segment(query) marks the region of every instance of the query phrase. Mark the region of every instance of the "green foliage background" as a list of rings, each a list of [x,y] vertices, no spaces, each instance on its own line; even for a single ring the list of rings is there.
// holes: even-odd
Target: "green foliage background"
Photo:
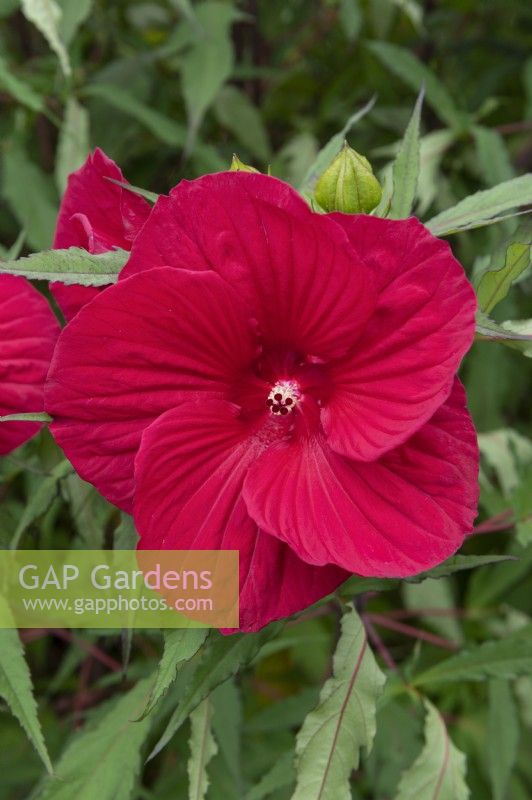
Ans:
[[[452,572],[416,583],[352,580],[343,593],[283,628],[275,626],[258,636],[222,638],[214,631],[202,642],[174,633],[165,639],[157,632],[23,632],[25,656],[15,633],[0,630],[0,694],[7,702],[0,710],[0,799],[115,800],[310,798],[458,800],[469,793],[474,800],[525,800],[532,796],[532,437],[530,361],[519,351],[489,340],[476,342],[462,370],[483,454],[480,528],[462,549],[465,556],[513,555],[516,560]],[[84,160],[89,146],[100,146],[119,163],[132,184],[165,193],[182,178],[227,168],[234,151],[245,161],[301,187],[321,147],[375,95],[375,105],[347,134],[351,144],[370,159],[378,176],[390,187],[391,168],[422,82],[427,92],[421,122],[420,171],[414,211],[427,220],[471,194],[517,177],[532,168],[532,8],[519,0],[328,0],[276,0],[222,1],[40,0],[34,7],[63,10],[49,42],[28,18],[28,1],[0,0],[0,257],[49,248],[65,176]],[[130,523],[69,470],[47,432],[0,463],[0,546],[97,547],[131,541]],[[352,772],[350,793],[312,794],[302,788],[307,734],[330,706],[312,712],[297,739],[300,773],[296,783],[293,761],[297,733],[327,678],[335,691],[343,691],[346,647],[359,636],[348,610],[334,668],[332,664],[344,602],[354,596],[387,683],[378,705],[374,749]],[[531,241],[524,217],[453,235],[452,247],[476,283],[486,269],[504,267],[507,243]],[[532,317],[532,278],[528,267],[492,314],[498,322]],[[442,783],[433,778],[440,750],[451,766]],[[374,716],[376,702],[362,689],[359,708]],[[47,751],[55,767],[55,777],[43,777]],[[346,721],[356,732],[361,718],[355,707]],[[366,664],[370,678],[378,666]]]

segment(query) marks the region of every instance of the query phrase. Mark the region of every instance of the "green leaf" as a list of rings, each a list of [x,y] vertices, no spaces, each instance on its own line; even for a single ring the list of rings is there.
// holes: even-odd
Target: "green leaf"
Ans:
[[[181,665],[192,658],[197,653],[207,637],[208,630],[199,628],[169,630],[164,632],[164,651],[158,666],[156,677],[145,708],[141,715],[144,717],[151,713],[165,695],[175,679]]]
[[[27,502],[19,521],[11,542],[11,549],[17,549],[21,538],[29,526],[39,517],[46,513],[51,504],[57,496],[57,489],[59,481],[74,471],[68,460],[64,459],[53,469],[51,473],[38,484],[36,489]]]
[[[428,221],[426,225],[435,236],[443,236],[456,231],[464,230],[468,227],[489,224],[494,221],[505,211],[532,203],[532,174],[527,174],[502,183],[492,188],[478,192],[466,198],[453,207],[439,214]]]
[[[5,260],[14,260],[19,258],[21,252],[24,246],[26,238],[26,232],[23,228],[20,232],[16,240],[9,250],[5,254]]]
[[[389,217],[393,219],[401,219],[406,218],[411,214],[416,197],[420,166],[420,122],[424,93],[423,87],[420,92],[398,153],[393,166],[393,193]]]
[[[182,89],[189,123],[186,152],[191,151],[199,128],[205,113],[212,104],[221,88],[232,73],[234,57],[231,35],[232,24],[239,18],[239,14],[234,7],[218,0],[209,0],[196,7],[196,18],[201,30],[200,36],[196,35],[196,41],[182,57],[181,64]],[[193,33],[194,26],[190,25]]]
[[[404,579],[409,582],[417,583],[428,578],[444,578],[461,571],[475,569],[482,566],[515,560],[515,557],[509,555],[491,554],[493,555],[457,555],[452,557],[438,566],[418,575]]]
[[[294,758],[294,754],[289,751],[283,754],[275,763],[272,767],[246,795],[244,800],[262,800],[269,797],[276,791],[292,785],[295,781]]]
[[[371,749],[376,730],[376,704],[386,679],[379,669],[368,644],[363,624],[351,605],[342,620],[342,631],[333,662],[333,676],[324,684],[318,706],[307,716],[297,737],[296,746],[296,761],[297,785],[291,800],[352,800],[349,780],[352,770],[358,768],[361,748]]]
[[[226,85],[218,94],[214,107],[215,112],[220,124],[229,130],[248,150],[254,156],[264,162],[268,161],[271,151],[268,135],[259,111],[244,92],[234,86]]]
[[[452,131],[443,129],[428,133],[420,139],[420,168],[417,192],[418,198],[417,215],[422,216],[434,202],[440,190],[442,178],[440,171],[442,159],[446,153],[454,143],[457,135]]]
[[[529,438],[510,428],[502,428],[478,435],[478,442],[482,456],[495,472],[504,496],[508,498],[521,482],[523,468],[532,463],[532,443]]]
[[[41,33],[47,41],[50,47],[58,57],[62,70],[65,76],[70,76],[72,72],[68,55],[64,44],[61,39],[59,30],[62,14],[61,9],[55,0],[21,0],[21,5],[22,11],[25,16]]]
[[[243,794],[242,759],[241,755],[242,743],[242,702],[240,688],[234,679],[230,679],[213,690],[210,696],[214,708],[213,723],[214,735],[219,745],[220,756],[226,768],[233,791],[233,796],[240,799]]]
[[[376,96],[373,96],[365,106],[351,115],[342,129],[330,139],[324,147],[319,152],[316,158],[308,169],[300,188],[305,191],[312,191],[317,180],[335,157],[341,148],[347,135],[354,125],[368,113],[374,107],[376,100]]]
[[[507,680],[493,679],[488,683],[488,717],[486,750],[488,771],[492,788],[493,800],[504,800],[507,795],[507,788],[516,759],[519,742],[520,731],[517,707],[511,687]]]
[[[358,37],[361,28],[363,23],[363,13],[358,0],[340,0],[340,4],[339,19],[345,34],[349,41],[355,41]]]
[[[62,250],[50,250],[37,253],[14,261],[0,262],[0,273],[5,273],[24,276],[30,279],[37,279],[49,281],[59,281],[66,284],[77,284],[87,286],[102,286],[117,282],[119,273],[129,258],[129,253],[123,250],[118,249],[100,254],[91,254],[80,248],[70,248]]]
[[[89,134],[89,117],[87,111],[79,104],[75,98],[70,97],[67,102],[62,126],[60,131],[55,168],[55,178],[59,190],[62,194],[66,188],[68,176],[82,165],[86,158],[90,149]]]
[[[190,716],[191,730],[189,743],[190,749],[190,755],[188,763],[189,789],[189,800],[205,800],[209,784],[207,769],[209,762],[218,753],[218,747],[212,732],[212,718],[213,710],[211,700],[207,698],[199,704]]]
[[[530,243],[513,243],[507,248],[504,266],[497,270],[489,270],[483,274],[477,288],[477,297],[480,309],[488,315],[498,303],[505,298],[512,285],[532,264],[532,249]]]
[[[450,739],[445,723],[438,711],[429,701],[425,700],[426,717],[425,724],[425,744],[421,753],[409,769],[402,774],[395,800],[466,800],[471,796],[465,782],[466,764],[465,756],[454,745]]]
[[[510,347],[519,351],[528,358],[532,358],[532,319],[527,319],[523,320],[516,320],[506,321],[502,323],[502,329],[511,335],[504,339],[503,343]]]
[[[122,512],[120,522],[115,531],[114,530],[113,543],[113,549],[118,550],[133,550],[136,548],[139,538],[132,517],[124,512]]]
[[[515,560],[514,556],[502,554],[472,556],[459,555],[451,557],[440,565],[432,569],[404,579],[408,583],[418,584],[428,579],[445,578],[457,572],[474,569],[484,566]],[[354,575],[345,582],[338,591],[342,598],[371,591],[387,591],[396,589],[400,584],[399,579],[366,578]]]
[[[14,715],[19,721],[40,757],[49,773],[53,771],[37,715],[37,706],[34,698],[31,677],[24,655],[23,648],[17,630],[13,629],[0,629],[0,696],[4,698]],[[3,617],[9,613],[6,608],[2,612]],[[0,597],[0,602],[4,605],[4,600]]]
[[[503,138],[497,131],[487,128],[479,126],[475,126],[473,131],[480,168],[486,184],[492,186],[511,179],[516,176]]]
[[[182,125],[139,101],[134,95],[130,94],[121,87],[103,83],[94,83],[83,88],[83,95],[100,99],[112,107],[130,116],[146,128],[158,139],[169,146],[180,148],[184,146],[186,139],[186,130]]]
[[[476,320],[476,328],[477,338],[484,340],[488,340],[498,342],[518,350],[528,357],[532,356],[532,320],[521,320],[507,321],[500,324],[491,319],[481,311],[477,311]]]
[[[116,702],[110,704],[105,713],[99,716],[97,721],[73,737],[57,763],[54,777],[46,780],[37,796],[38,800],[103,800],[128,800],[132,795],[141,765],[141,749],[150,729],[150,719],[133,722],[142,707],[149,684],[144,679]]]
[[[246,721],[245,729],[246,733],[254,734],[261,733],[272,733],[295,727],[300,727],[304,719],[316,705],[318,701],[318,691],[314,686],[303,690],[297,694],[291,695],[280,701],[260,709]]]
[[[30,161],[27,154],[19,142],[10,141],[6,143],[3,156],[3,193],[21,226],[26,230],[29,245],[36,250],[43,250],[51,246],[55,227],[58,209],[57,198],[53,182],[37,165]]]
[[[45,108],[44,99],[34,91],[32,87],[14,74],[5,59],[0,56],[0,86],[17,101],[31,110],[38,113],[43,112]]]
[[[105,533],[113,508],[97,491],[92,485],[82,480],[76,473],[68,475],[64,483],[64,493],[69,503],[71,516],[81,540],[87,549],[105,549]]]
[[[199,703],[219,685],[224,682],[255,657],[265,642],[279,630],[279,625],[271,625],[259,633],[228,636],[217,635],[205,650],[197,668],[180,692],[176,709],[173,713],[165,731],[150,755],[150,759],[154,757],[166,746]]]
[[[474,574],[468,587],[467,606],[474,609],[479,608],[485,608],[489,609],[506,598],[513,589],[529,578],[532,570],[532,545],[520,552],[520,556],[509,562],[495,567],[489,567],[485,570]]]
[[[153,205],[158,199],[159,195],[146,189],[141,188],[128,183],[124,181],[120,181],[106,176],[106,180],[107,180],[123,188],[128,191],[143,197],[147,200]]]
[[[393,3],[407,16],[418,33],[423,33],[423,10],[419,3],[414,0],[392,0]]]
[[[453,593],[453,587],[448,577],[438,579],[429,579],[417,584],[410,583],[405,581],[402,585],[402,592],[405,605],[407,609],[437,609],[452,611],[456,605]],[[450,615],[428,613],[423,613],[422,618],[426,625],[450,640],[459,643],[463,642],[463,631],[458,618]]]
[[[489,677],[509,678],[524,674],[532,674],[532,624],[499,641],[489,641],[444,660],[413,678],[411,682],[415,686],[466,681],[482,681]]]
[[[426,66],[410,51],[400,46],[383,42],[372,42],[367,45],[371,50],[387,68],[418,93],[424,84],[426,95],[426,99],[440,119],[453,129],[462,129],[467,126],[467,115],[459,109],[445,87],[433,72]]]
[[[74,37],[78,29],[87,19],[91,13],[94,2],[94,0],[63,0],[56,0],[62,11],[59,27],[60,36],[63,42],[68,46]]]
[[[37,412],[33,413],[27,413],[13,414],[2,416],[0,416],[0,422],[11,422],[15,421],[22,422],[37,422],[48,423],[52,421],[52,417],[44,412]]]

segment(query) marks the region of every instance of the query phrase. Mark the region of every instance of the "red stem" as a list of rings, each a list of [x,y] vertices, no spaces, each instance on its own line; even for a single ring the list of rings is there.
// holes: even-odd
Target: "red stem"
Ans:
[[[421,629],[400,622],[389,618],[381,614],[375,613],[368,613],[367,616],[370,620],[380,626],[402,634],[411,638],[422,640],[441,648],[454,651],[458,649],[459,645],[454,642]]]

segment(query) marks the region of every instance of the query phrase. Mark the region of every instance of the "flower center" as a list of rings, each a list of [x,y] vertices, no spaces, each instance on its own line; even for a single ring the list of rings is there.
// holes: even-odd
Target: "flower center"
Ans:
[[[268,396],[266,403],[273,415],[280,415],[285,416],[292,412],[301,398],[301,391],[298,383],[290,380],[283,380],[276,383],[271,390]]]

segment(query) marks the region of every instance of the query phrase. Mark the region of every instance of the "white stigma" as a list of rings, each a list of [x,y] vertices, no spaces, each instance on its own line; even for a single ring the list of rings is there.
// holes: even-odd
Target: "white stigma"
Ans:
[[[288,380],[276,382],[268,396],[266,403],[269,408],[272,415],[286,416],[293,412],[301,397],[300,388],[296,382]]]

